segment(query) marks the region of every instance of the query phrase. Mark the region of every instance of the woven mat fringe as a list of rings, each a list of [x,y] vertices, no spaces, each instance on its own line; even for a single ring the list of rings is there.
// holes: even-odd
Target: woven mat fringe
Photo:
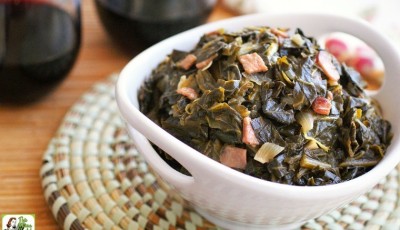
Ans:
[[[214,229],[218,228],[195,212],[165,183],[152,171],[144,161],[129,138],[119,114],[114,96],[114,86],[118,75],[114,74],[106,81],[97,84],[78,101],[67,113],[57,133],[50,142],[47,150],[44,154],[42,167],[40,171],[44,196],[60,228],[73,230],[88,229],[171,229],[187,229],[191,230]],[[399,174],[398,166],[394,171],[369,192],[343,208],[306,223],[302,228],[307,230],[332,229],[400,229]]]

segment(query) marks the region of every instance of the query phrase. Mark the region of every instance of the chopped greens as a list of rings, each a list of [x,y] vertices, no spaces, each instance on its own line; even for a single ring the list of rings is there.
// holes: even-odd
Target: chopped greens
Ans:
[[[377,105],[363,90],[365,86],[358,72],[337,61],[333,55],[320,48],[315,39],[307,36],[299,29],[292,31],[267,27],[250,27],[237,32],[216,31],[203,35],[193,50],[187,52],[175,50],[153,71],[149,80],[144,83],[139,94],[140,110],[164,129],[179,139],[205,155],[225,165],[255,177],[284,184],[313,186],[339,183],[359,176],[368,171],[377,164],[384,155],[392,136],[390,123],[382,118]],[[187,173],[185,169],[159,149],[161,156],[178,170]]]

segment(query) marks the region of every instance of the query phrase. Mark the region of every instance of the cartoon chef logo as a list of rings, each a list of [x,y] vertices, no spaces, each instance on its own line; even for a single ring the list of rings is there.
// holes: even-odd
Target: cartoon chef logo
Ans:
[[[2,229],[5,230],[34,230],[35,228],[35,216],[31,214],[8,214],[2,216]]]

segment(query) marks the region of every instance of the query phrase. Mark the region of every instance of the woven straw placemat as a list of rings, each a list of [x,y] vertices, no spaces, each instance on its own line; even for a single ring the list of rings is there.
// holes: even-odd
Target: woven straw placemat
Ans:
[[[175,193],[164,183],[152,171],[144,161],[129,138],[119,114],[114,96],[114,86],[117,76],[113,75],[106,81],[97,84],[78,101],[67,113],[56,134],[50,142],[48,148],[43,157],[43,163],[40,173],[44,196],[60,228],[67,229],[208,229],[219,229],[194,211]],[[399,171],[400,167],[397,168],[369,192],[343,208],[309,222],[304,225],[301,229],[400,229]]]

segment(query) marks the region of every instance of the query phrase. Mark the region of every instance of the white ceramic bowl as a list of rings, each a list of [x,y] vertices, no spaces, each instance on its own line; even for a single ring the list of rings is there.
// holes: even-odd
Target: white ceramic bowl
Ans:
[[[400,83],[400,56],[394,45],[379,32],[372,28],[366,22],[340,16],[316,14],[286,14],[282,15],[252,15],[239,17],[204,25],[172,37],[157,44],[146,50],[134,58],[121,72],[116,88],[116,96],[120,111],[127,124],[130,133],[147,162],[163,179],[176,188],[179,193],[194,206],[197,211],[211,221],[227,229],[286,229],[296,227],[308,220],[327,213],[348,203],[367,191],[375,185],[394,168],[400,159],[399,132],[400,124],[398,120],[400,113],[398,90]],[[224,28],[230,31],[237,31],[247,26],[264,25],[278,27],[301,28],[307,35],[316,37],[331,32],[344,32],[358,37],[374,48],[381,57],[385,66],[385,81],[381,90],[374,96],[380,103],[384,113],[384,117],[392,123],[394,135],[391,145],[382,161],[369,172],[353,180],[334,185],[314,187],[304,187],[285,185],[261,180],[238,172],[212,160],[183,143],[165,131],[150,120],[138,110],[137,94],[144,80],[149,77],[151,72],[174,48],[187,51],[191,50],[203,34],[220,28]],[[150,140],[178,161],[191,173],[192,177],[181,174],[172,168],[156,153],[147,139]]]

